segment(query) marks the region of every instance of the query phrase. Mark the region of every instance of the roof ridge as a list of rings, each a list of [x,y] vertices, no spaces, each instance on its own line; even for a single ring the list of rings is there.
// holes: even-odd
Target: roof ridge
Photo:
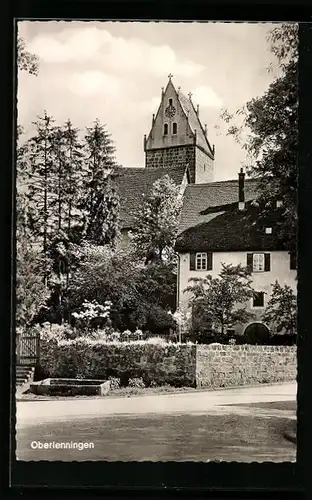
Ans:
[[[218,185],[228,183],[238,183],[238,179],[228,179],[226,180],[218,181],[214,181],[206,183],[192,184],[188,184],[188,188],[208,186],[214,185]],[[250,179],[245,179],[245,182],[251,182],[249,181],[256,182],[257,182],[257,179],[248,178]]]
[[[214,158],[214,152],[205,133],[204,129],[202,125],[199,117],[192,101],[190,97],[189,99],[184,93],[180,91],[177,95],[180,104],[187,118],[189,119],[189,117],[187,113],[188,109],[187,111],[184,106],[180,99],[180,96],[182,96],[186,103],[189,103],[190,109],[196,121],[196,124],[200,126],[198,131],[196,127],[196,132],[201,133],[202,136],[204,140],[205,145],[208,147],[209,154]],[[192,128],[191,124],[189,124],[191,128],[192,130]]]

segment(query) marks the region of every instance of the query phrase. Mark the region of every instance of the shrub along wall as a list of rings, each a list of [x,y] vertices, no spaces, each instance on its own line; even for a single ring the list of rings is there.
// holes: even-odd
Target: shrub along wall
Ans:
[[[230,345],[213,344],[209,345],[179,344],[151,344],[142,342],[120,343],[109,343],[80,339],[78,340],[42,343],[41,352],[41,378],[48,377],[107,379],[109,377],[119,377],[123,385],[127,385],[129,378],[142,378],[147,387],[151,382],[161,385],[168,384],[175,386],[202,387],[224,387],[262,383],[269,383],[295,380],[297,368],[296,347],[292,346],[272,346]]]
[[[152,381],[158,385],[170,384],[176,386],[195,387],[196,359],[196,346],[189,344],[152,344],[141,342],[120,343],[122,342],[110,343],[81,339],[68,341],[42,343],[41,352],[41,377],[86,378],[106,379],[110,377],[119,377],[123,385],[127,385],[129,378],[142,378],[147,387]]]

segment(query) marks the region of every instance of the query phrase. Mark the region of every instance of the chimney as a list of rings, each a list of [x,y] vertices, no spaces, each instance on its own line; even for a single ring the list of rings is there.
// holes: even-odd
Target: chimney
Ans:
[[[239,181],[239,201],[238,206],[239,210],[244,210],[245,208],[245,202],[244,189],[245,173],[243,172],[243,168],[241,168],[240,171],[239,175],[238,173]]]
[[[207,137],[207,124],[205,124],[204,129],[205,134]]]
[[[147,138],[146,134],[144,134],[144,151],[146,151],[146,148]]]
[[[197,103],[197,110],[196,111],[198,117],[199,115],[199,106]]]

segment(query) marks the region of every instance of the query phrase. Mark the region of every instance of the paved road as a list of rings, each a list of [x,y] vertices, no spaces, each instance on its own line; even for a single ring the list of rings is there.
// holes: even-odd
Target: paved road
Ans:
[[[287,383],[278,385],[213,391],[137,396],[126,398],[109,397],[81,399],[21,401],[17,403],[17,446],[16,455],[19,460],[61,460],[66,461],[103,460],[114,461],[118,460],[179,461],[204,461],[219,460],[249,462],[256,461],[294,461],[296,456],[296,445],[284,437],[288,432],[295,434],[296,422],[296,383]],[[40,441],[42,443],[53,442],[94,442],[94,448],[80,451],[76,449],[33,449],[32,443]]]
[[[217,414],[234,413],[244,415],[255,411],[260,415],[270,415],[270,410],[262,410],[258,408],[241,407],[245,404],[285,401],[296,401],[297,384],[295,382],[274,385],[211,391],[202,391],[186,393],[164,394],[137,396],[126,398],[105,398],[56,400],[52,401],[21,401],[17,403],[17,428],[35,424],[36,421],[45,422],[68,419],[75,419],[117,415],[168,414]],[[272,409],[271,415],[278,416],[280,412]],[[292,412],[286,417],[295,418]],[[285,410],[281,413],[285,417]]]

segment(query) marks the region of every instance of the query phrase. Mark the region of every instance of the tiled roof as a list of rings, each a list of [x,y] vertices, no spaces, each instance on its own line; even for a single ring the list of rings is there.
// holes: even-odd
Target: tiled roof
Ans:
[[[216,182],[209,184],[187,186],[184,195],[184,200],[180,224],[179,235],[176,242],[176,251],[180,252],[197,251],[264,250],[275,250],[284,248],[277,235],[277,224],[280,217],[280,210],[275,210],[265,217],[259,215],[259,210],[251,203],[257,196],[257,182],[252,180],[245,180],[245,193],[246,209],[242,211],[238,210],[238,181],[232,181]],[[265,227],[272,227],[272,234],[265,234]]]
[[[187,98],[180,90],[177,94],[180,103],[186,116],[188,117],[188,121],[190,126],[194,134],[196,129],[196,134],[197,144],[203,148],[207,151],[213,156],[214,155],[213,151],[205,134],[202,126],[198,116],[190,98]]]
[[[221,207],[229,204],[238,202],[238,180],[213,182],[208,184],[196,184],[188,185],[185,191],[182,211],[179,232],[183,231],[186,229],[208,221],[213,217],[210,209],[206,214],[206,210],[215,207]],[[247,179],[245,182],[245,198],[246,202],[255,198],[257,191],[257,185],[256,181]]]
[[[135,212],[137,211],[142,200],[142,195],[148,193],[152,187],[153,183],[158,179],[168,174],[175,184],[180,185],[182,182],[185,172],[185,167],[177,166],[178,167],[166,168],[157,168],[153,169],[129,167],[117,167],[114,171],[116,184],[120,199],[120,218],[121,228],[132,228],[134,217]]]

